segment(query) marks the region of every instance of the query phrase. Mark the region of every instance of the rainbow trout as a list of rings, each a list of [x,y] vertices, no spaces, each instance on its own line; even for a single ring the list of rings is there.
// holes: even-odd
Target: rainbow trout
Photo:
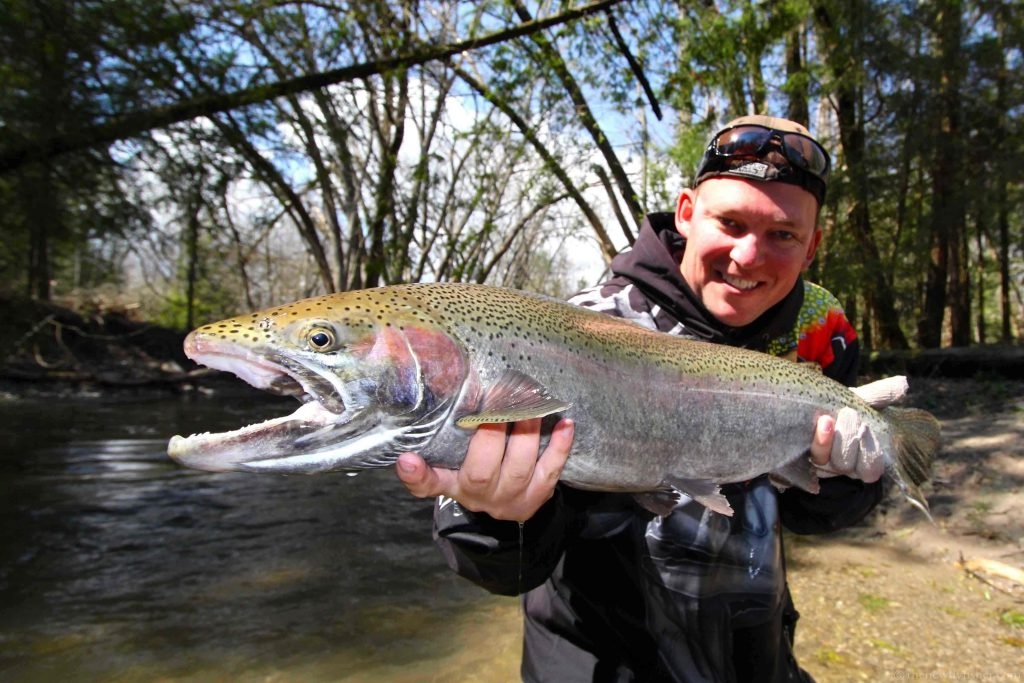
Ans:
[[[391,466],[401,452],[416,451],[432,466],[458,469],[477,425],[544,417],[548,429],[560,415],[576,422],[574,444],[560,480],[586,490],[633,492],[652,509],[663,513],[680,491],[725,515],[732,512],[718,485],[770,474],[778,482],[817,492],[817,481],[807,455],[818,417],[851,406],[862,421],[861,456],[884,458],[887,471],[910,501],[928,514],[919,486],[926,481],[939,439],[938,421],[924,411],[887,406],[876,409],[855,392],[808,366],[756,352],[689,340],[643,328],[628,321],[515,290],[468,284],[413,284],[347,292],[304,300],[201,327],[188,334],[184,351],[198,363],[233,373],[257,388],[299,398],[303,404],[292,414],[231,432],[171,438],[168,455],[185,466],[212,471],[235,470],[287,474],[358,470]]]

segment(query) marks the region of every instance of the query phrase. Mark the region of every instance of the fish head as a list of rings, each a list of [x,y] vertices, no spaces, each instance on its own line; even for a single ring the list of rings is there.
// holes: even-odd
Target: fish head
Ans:
[[[402,452],[422,448],[444,423],[460,393],[467,375],[467,356],[462,346],[419,306],[374,289],[309,299],[203,326],[189,333],[184,344],[187,356],[207,367],[231,372],[253,386],[275,394],[295,396],[303,405],[292,414],[230,432],[172,438],[168,455],[185,466],[214,471],[239,470],[302,473],[363,469],[388,465]]]

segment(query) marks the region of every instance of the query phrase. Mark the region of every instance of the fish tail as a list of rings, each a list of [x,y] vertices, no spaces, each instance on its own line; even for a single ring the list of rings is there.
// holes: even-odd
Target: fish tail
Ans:
[[[910,408],[890,407],[884,408],[880,411],[893,427],[895,453],[891,464],[896,474],[896,481],[910,502],[923,511],[928,518],[932,519],[924,496],[919,487],[928,480],[931,474],[933,459],[939,449],[940,441],[940,426],[938,420],[927,411]]]

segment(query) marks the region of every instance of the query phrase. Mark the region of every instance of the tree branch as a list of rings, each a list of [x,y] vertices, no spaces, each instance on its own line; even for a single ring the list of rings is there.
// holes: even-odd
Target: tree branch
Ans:
[[[321,88],[338,83],[371,76],[387,71],[421,65],[432,61],[445,60],[461,53],[521,37],[604,10],[616,4],[622,0],[598,0],[592,3],[547,18],[523,22],[516,26],[477,38],[472,38],[445,46],[431,47],[406,54],[280,81],[230,93],[214,93],[172,105],[124,115],[109,122],[10,146],[0,149],[0,173],[11,171],[29,162],[47,159],[62,154],[132,137],[146,131],[203,116],[208,116],[287,95]]]
[[[604,256],[609,262],[616,252],[614,245],[600,219],[562,166],[547,148],[543,141],[539,138],[526,120],[516,112],[504,98],[490,89],[466,70],[457,67],[453,70],[466,83],[488,101],[498,108],[520,131],[528,143],[532,146],[547,168],[559,181],[583,213],[597,236]]]
[[[608,24],[618,50],[625,58],[632,72],[641,86],[656,118],[661,121],[663,117],[660,106],[652,87],[641,64],[632,53],[629,47],[618,28],[614,15],[610,10],[605,10]]]
[[[587,101],[582,88],[574,77],[556,45],[540,34],[532,34],[531,39],[550,59],[550,66],[560,81],[573,104],[580,122],[591,136],[607,164],[631,215],[639,223],[645,212],[626,172],[622,166],[612,146]],[[523,21],[531,19],[529,11],[522,2],[517,2],[512,6]],[[616,202],[615,195],[610,195],[609,201]]]

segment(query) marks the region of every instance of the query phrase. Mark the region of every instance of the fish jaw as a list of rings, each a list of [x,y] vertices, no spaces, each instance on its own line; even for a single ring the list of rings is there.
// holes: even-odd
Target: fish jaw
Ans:
[[[315,401],[309,401],[289,415],[269,420],[228,432],[195,434],[188,437],[173,436],[168,443],[168,455],[179,464],[190,468],[214,472],[237,471],[284,474],[315,474],[340,471],[354,472],[391,465],[396,460],[398,451],[413,448],[412,444],[401,445],[408,431],[407,425],[367,411],[339,414],[327,410]]]
[[[304,404],[293,413],[227,432],[194,434],[187,437],[173,436],[168,445],[168,456],[185,467],[213,472],[267,470],[278,464],[277,471],[283,474],[311,473],[315,471],[324,471],[324,468],[296,467],[290,468],[280,463],[288,460],[294,449],[296,439],[336,424],[341,416],[325,409],[314,400]]]
[[[214,369],[232,373],[255,388],[269,391],[281,395],[302,395],[311,393],[304,386],[301,379],[267,354],[253,351],[237,344],[218,339],[204,333],[200,330],[195,330],[187,336],[184,343],[184,351],[187,357],[199,364]]]
[[[197,363],[213,369],[229,372],[256,388],[278,394],[298,396],[304,403],[293,413],[223,433],[208,433],[172,437],[168,445],[168,455],[182,466],[214,472],[276,469],[280,473],[293,474],[327,470],[324,462],[295,464],[290,467],[281,463],[300,454],[302,440],[349,423],[357,411],[346,410],[346,397],[338,397],[324,391],[323,381],[317,373],[304,372],[299,365],[264,351],[217,338],[197,330],[189,334],[184,345],[186,355]]]
[[[271,362],[264,362],[259,355],[247,353],[236,345],[217,340],[205,335],[198,331],[193,331],[185,338],[184,351],[187,357],[207,367],[233,373],[255,388],[267,388],[273,385],[274,381],[283,374],[286,374],[280,366]]]

